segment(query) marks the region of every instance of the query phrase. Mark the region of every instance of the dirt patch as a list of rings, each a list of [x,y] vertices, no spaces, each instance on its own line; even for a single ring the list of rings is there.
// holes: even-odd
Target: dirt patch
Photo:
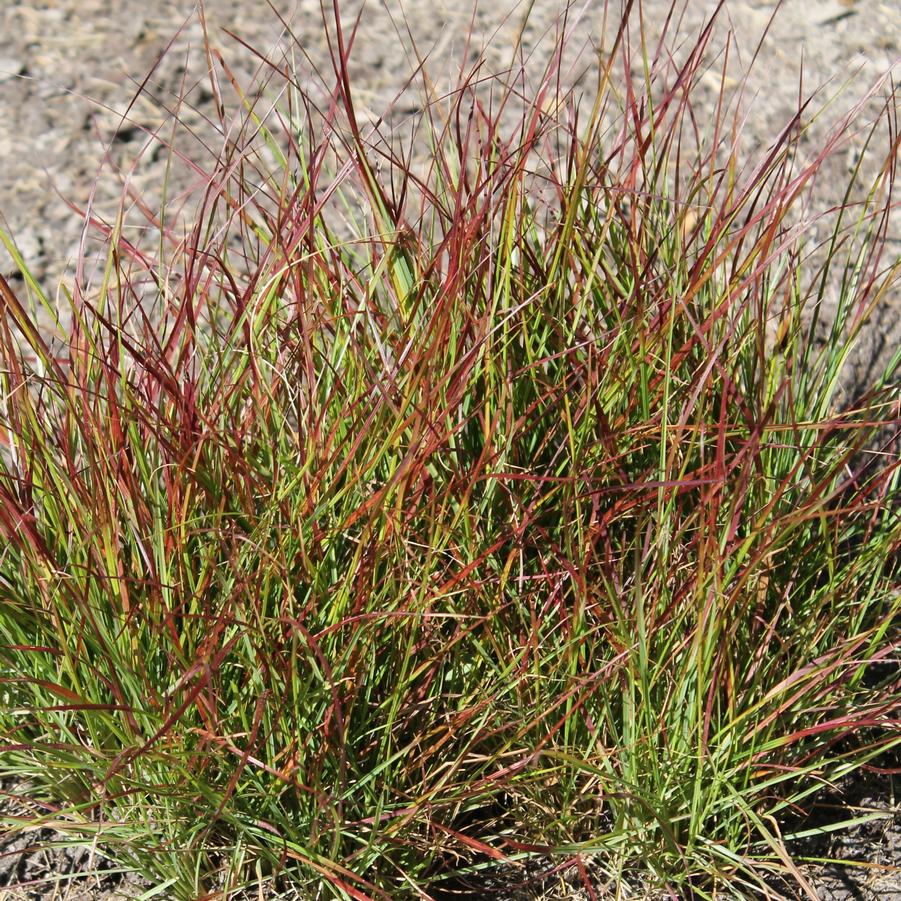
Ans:
[[[153,204],[167,179],[168,158],[151,136],[158,131],[166,140],[175,108],[188,128],[178,131],[179,152],[205,163],[223,147],[202,51],[203,29],[190,0],[147,3],[142,0],[9,0],[0,6],[0,111],[6,126],[0,133],[0,215],[39,284],[55,299],[59,281],[77,256],[83,228],[62,197],[83,210],[88,205],[107,221],[115,220],[125,178]],[[773,141],[798,108],[799,98],[824,85],[811,110],[840,94],[804,135],[798,152],[812,152],[829,128],[898,61],[901,36],[901,6],[876,0],[786,0],[778,9],[774,0],[729,0],[722,11],[706,62],[710,65],[697,98],[699,115],[712,114],[722,80],[723,47],[732,40],[725,80],[732,102],[742,104],[746,157]],[[384,114],[416,68],[420,54],[426,61],[438,95],[454,83],[459,67],[471,64],[481,44],[486,47],[485,74],[508,69],[519,34],[528,71],[537,79],[547,60],[566,3],[562,0],[461,4],[447,0],[369,3],[343,0],[341,17],[349,29],[362,11],[351,57],[360,119],[374,121]],[[207,31],[223,50],[238,81],[246,85],[263,64],[225,30],[262,51],[273,49],[285,35],[278,16],[253,0],[206,0]],[[591,95],[595,50],[608,47],[621,4],[580,0],[567,13],[567,27],[573,38],[564,68],[579,97]],[[294,60],[304,86],[315,93],[320,79],[334,83],[320,0],[276,0],[273,7],[290,23]],[[849,137],[820,170],[817,207],[824,211],[841,201],[841,193],[888,88],[887,83],[858,112]],[[874,325],[852,364],[856,382],[864,382],[873,359],[882,362],[901,339],[897,296],[876,310]],[[692,0],[682,6],[678,40],[670,40],[660,52],[682,59],[717,2]],[[652,48],[664,26],[669,0],[645,0],[644,25]],[[401,98],[386,115],[386,126],[404,124],[419,111],[417,90]],[[811,239],[824,240],[830,226],[827,217],[811,222]],[[176,189],[189,189],[189,177],[171,182],[170,205],[185,199]],[[19,273],[2,249],[0,267],[11,278]],[[117,178],[109,168],[97,178],[104,156],[122,171]],[[742,96],[736,96],[742,72],[753,70]],[[891,247],[901,247],[901,232],[895,224]],[[765,33],[757,64],[750,67]],[[531,6],[525,28],[522,14]]]

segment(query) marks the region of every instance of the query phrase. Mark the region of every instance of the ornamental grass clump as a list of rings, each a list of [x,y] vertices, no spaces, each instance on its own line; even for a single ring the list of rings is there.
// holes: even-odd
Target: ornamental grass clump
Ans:
[[[20,293],[3,280],[0,506],[0,774],[32,812],[5,822],[12,830],[48,826],[142,874],[163,897],[443,898],[543,870],[571,867],[588,898],[664,890],[672,897],[749,896],[782,875],[810,892],[790,829],[823,786],[888,759],[898,745],[899,354],[852,394],[844,389],[848,359],[873,310],[898,290],[899,259],[888,239],[899,144],[890,95],[823,244],[810,244],[810,190],[824,163],[856,126],[851,114],[812,152],[801,152],[802,113],[747,163],[727,103],[705,122],[692,105],[711,31],[705,28],[680,64],[634,41],[638,19],[627,8],[613,42],[597,59],[596,95],[579,105],[560,80],[560,52],[543,72],[511,71],[490,80],[476,64],[449,95],[429,94],[414,137],[401,149],[355,115],[350,23],[327,17],[335,74],[321,104],[281,60],[244,88],[210,47],[222,148],[192,165],[203,177],[190,218],[143,206],[144,230],[92,217],[108,253],[101,274],[61,288],[71,325],[51,340],[32,307],[55,308],[32,279]],[[863,160],[876,161],[872,182],[862,185]]]

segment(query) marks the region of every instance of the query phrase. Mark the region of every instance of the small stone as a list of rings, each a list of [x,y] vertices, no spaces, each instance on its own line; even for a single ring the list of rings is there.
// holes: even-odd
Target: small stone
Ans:
[[[10,80],[25,73],[26,67],[22,60],[14,57],[0,56],[0,83]]]
[[[19,252],[27,264],[32,263],[43,254],[43,242],[41,236],[37,234],[34,230],[26,227],[13,236]]]

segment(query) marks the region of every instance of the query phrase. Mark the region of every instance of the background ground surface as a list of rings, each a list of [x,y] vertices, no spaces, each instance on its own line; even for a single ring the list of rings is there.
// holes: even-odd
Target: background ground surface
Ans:
[[[78,248],[82,225],[59,195],[83,207],[92,196],[95,211],[113,219],[122,187],[110,171],[96,181],[105,150],[128,173],[133,186],[153,201],[165,180],[167,157],[147,135],[166,126],[180,94],[187,95],[178,115],[196,132],[196,140],[181,132],[179,149],[206,162],[223,143],[212,127],[213,107],[201,45],[203,31],[192,0],[0,0],[0,214],[36,277],[51,295]],[[816,86],[824,86],[810,110],[841,94],[813,124],[800,149],[810,148],[898,61],[901,42],[901,4],[889,0],[725,0],[708,56],[710,67],[695,100],[712,112],[720,87],[723,48],[731,41],[726,87],[745,118],[742,146],[749,157],[770,143]],[[453,84],[460,67],[470,64],[483,44],[486,48],[485,75],[509,68],[514,42],[521,29],[527,71],[538,80],[567,0],[345,0],[340,5],[345,24],[363,15],[350,62],[357,77],[355,102],[362,121],[384,115],[416,66],[414,47],[428,58],[428,69],[439,93]],[[322,11],[332,16],[332,3],[318,0],[270,0],[275,13],[264,0],[206,0],[207,27],[214,43],[221,47],[240,82],[246,85],[261,63],[223,28],[264,52],[275,47],[284,28],[276,12],[291,23],[295,60],[302,84],[316,94],[320,80],[333,84]],[[573,37],[565,64],[577,96],[592,98],[595,50],[608,47],[623,0],[571,0],[568,28]],[[855,120],[859,131],[823,167],[817,188],[822,211],[839,202],[847,176],[889,86],[885,84]],[[854,364],[856,382],[864,380],[869,361],[883,357],[901,338],[897,297],[878,311],[866,344]],[[681,39],[669,39],[664,52],[683,60],[703,23],[718,4],[713,0],[679,0]],[[418,82],[387,114],[385,126],[410,124],[422,107]],[[649,46],[655,47],[671,0],[644,0],[643,23]],[[145,95],[131,104],[136,92],[167,46],[168,52],[145,83]],[[15,278],[16,268],[0,248],[0,268]],[[740,76],[751,69],[744,95],[736,97]],[[824,223],[811,229],[813,239],[829,234]],[[894,224],[894,247],[901,247],[901,228]],[[766,32],[756,65],[750,65]],[[223,82],[223,94],[235,97]]]
[[[155,153],[147,134],[166,124],[178,94],[188,94],[180,115],[199,136],[183,149],[208,161],[201,140],[215,141],[212,94],[206,89],[201,26],[191,0],[0,0],[0,215],[39,282],[51,295],[77,252],[82,228],[62,197],[83,207],[92,195],[95,209],[104,216],[114,216],[122,186],[110,172],[96,179],[104,154],[127,170],[133,163],[132,182],[151,198],[158,196],[165,174],[166,154]],[[772,141],[797,108],[799,96],[824,83],[823,101],[843,88],[842,95],[810,130],[809,147],[887,71],[901,72],[901,3],[869,0],[726,0],[709,56],[711,65],[700,97],[713,107],[720,86],[721,51],[730,35],[734,42],[726,87],[733,91],[770,26],[741,103],[747,115],[745,149],[749,154]],[[428,69],[439,88],[454,83],[459,66],[471,62],[483,42],[489,71],[504,71],[529,3],[437,0],[346,0],[340,5],[346,23],[363,13],[352,59],[361,118],[373,121],[385,111],[417,63],[413,45],[429,57]],[[50,855],[20,852],[41,835],[0,842],[0,898],[126,898],[125,888],[109,877],[54,884],[54,870],[84,867],[87,857],[80,852]],[[901,829],[896,818],[837,842],[836,850],[878,865],[817,874],[822,898],[900,898]],[[206,0],[207,27],[214,43],[220,46],[241,81],[248,82],[260,61],[224,32],[225,27],[264,52],[277,45],[283,25],[262,0]],[[319,0],[272,0],[272,6],[292,24],[298,66],[314,92],[314,65],[330,83],[330,65]],[[587,97],[593,85],[592,54],[576,51],[604,45],[603,0],[582,0],[569,11],[573,35],[570,80]],[[561,0],[535,0],[522,40],[530,72],[540,73],[564,4]],[[897,296],[886,301],[855,364],[860,376],[874,358],[882,358],[901,341],[901,308]],[[865,137],[861,132],[828,162],[816,191],[823,209],[837,202]],[[688,47],[716,2],[687,0],[681,31]],[[670,0],[644,0],[644,24],[651,46],[663,27]],[[398,101],[386,121],[400,124],[417,113],[418,92]],[[863,133],[890,87],[886,86],[857,118]],[[859,802],[884,808],[894,802],[884,785]],[[138,87],[170,42],[169,52],[147,81],[148,94],[129,107]],[[0,249],[0,269],[12,280],[19,276],[9,257]],[[23,879],[40,880],[32,889],[2,888]],[[897,221],[889,251],[901,252]],[[617,19],[620,2],[612,2],[608,14]],[[679,42],[667,48],[678,58]]]

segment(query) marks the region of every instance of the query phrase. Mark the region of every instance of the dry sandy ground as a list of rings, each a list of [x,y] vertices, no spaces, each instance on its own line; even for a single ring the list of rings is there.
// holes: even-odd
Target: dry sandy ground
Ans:
[[[210,137],[211,93],[203,87],[202,29],[189,0],[0,0],[0,215],[39,282],[51,293],[78,249],[81,226],[59,195],[81,206],[92,196],[96,209],[109,216],[116,210],[121,186],[111,174],[95,179],[106,148],[115,162],[133,167],[132,180],[152,197],[162,184],[165,155],[154,154],[146,134],[165,124],[177,94],[188,92],[182,116],[202,136]],[[743,99],[747,153],[771,141],[797,108],[799,92],[824,84],[823,100],[842,89],[842,95],[811,129],[808,146],[898,61],[901,47],[901,3],[893,0],[785,0],[777,11],[774,0],[726,0],[702,90],[712,106],[719,86],[717,53],[732,35],[730,85],[748,68],[763,31],[770,27]],[[383,113],[416,64],[412,46],[429,55],[429,71],[439,86],[450,84],[484,41],[489,70],[501,71],[508,63],[528,2],[473,0],[371,0],[365,6],[352,60],[357,79],[357,103],[373,119]],[[283,26],[262,0],[206,0],[208,28],[241,80],[248,81],[259,61],[221,30],[226,28],[265,51],[278,43]],[[272,0],[289,21],[308,62],[297,54],[303,73],[318,65],[328,81],[329,65],[319,0]],[[573,35],[570,80],[589,92],[592,72],[578,49],[602,46],[603,1],[581,0],[569,13]],[[898,876],[878,869],[860,877],[850,870],[833,877],[818,875],[822,898],[901,898]],[[823,209],[840,199],[841,188],[861,146],[866,125],[879,109],[875,100],[864,107],[856,120],[861,129],[827,165],[817,191]],[[547,53],[564,0],[536,0],[522,38],[532,72],[539,72]],[[893,349],[901,338],[898,298],[889,298],[880,310],[859,367]],[[900,865],[897,823],[874,837],[851,837],[849,847],[882,864]],[[0,898],[112,898],[126,896],[106,878],[98,888],[21,891],[0,887]],[[52,875],[52,866],[78,867],[80,858],[75,854],[42,862],[33,854],[17,874],[0,855],[0,886],[11,879]],[[687,0],[680,32],[688,44],[715,5],[711,0]],[[651,43],[662,27],[669,0],[645,0],[645,24]],[[413,95],[399,101],[387,119],[399,123],[417,111]],[[138,85],[170,41],[169,53],[146,83],[147,94],[129,107]],[[347,0],[340,5],[346,22],[356,17],[364,3]],[[16,269],[0,250],[0,269],[15,280]],[[898,224],[894,225],[892,253],[901,253]],[[184,150],[204,156],[199,140]],[[676,41],[667,46],[677,56],[686,48]],[[475,45],[468,48],[464,37],[471,27]],[[611,0],[610,13],[616,17],[620,0]]]
[[[95,179],[105,151],[129,172],[132,184],[151,198],[159,196],[167,158],[148,141],[148,133],[165,125],[179,93],[187,93],[180,115],[199,135],[193,142],[182,131],[180,148],[195,158],[210,159],[200,140],[217,143],[208,119],[214,112],[201,52],[202,30],[191,0],[0,0],[0,215],[37,280],[54,296],[60,276],[78,252],[81,226],[59,195],[82,207],[92,195],[95,210],[112,219],[122,187],[110,171]],[[750,64],[762,35],[770,28],[742,99],[746,153],[770,143],[797,108],[799,92],[825,85],[814,107],[841,91],[841,95],[814,124],[800,150],[813,148],[818,138],[898,61],[901,42],[901,3],[894,0],[732,0],[725,0],[698,100],[713,105],[718,93],[721,52],[732,33],[728,84],[734,85]],[[344,22],[351,23],[362,10],[361,26],[352,55],[357,109],[372,120],[385,112],[417,63],[412,45],[428,56],[428,69],[439,89],[453,84],[457,72],[485,43],[488,73],[506,69],[527,8],[532,10],[522,36],[528,72],[538,75],[547,59],[564,0],[345,0],[340,5]],[[247,83],[260,62],[221,29],[228,29],[262,51],[276,47],[283,25],[263,0],[206,0],[208,26],[242,83]],[[593,85],[592,48],[609,46],[610,22],[603,37],[605,0],[571,0],[569,79],[587,97]],[[295,56],[306,87],[314,87],[313,65],[331,80],[320,0],[272,0],[273,6],[290,21],[296,41]],[[821,210],[839,201],[845,180],[887,87],[855,118],[858,131],[824,166],[818,187]],[[896,298],[879,309],[870,340],[853,363],[857,383],[871,358],[884,356],[901,338],[901,319]],[[678,38],[667,41],[667,51],[682,59],[716,2],[712,0],[678,0],[682,15]],[[653,47],[663,25],[670,0],[644,0],[644,28]],[[419,93],[404,95],[387,116],[387,123],[405,125],[417,112]],[[128,106],[139,85],[180,27],[167,55],[146,82],[144,96]],[[0,247],[0,269],[15,278],[16,270]],[[609,0],[609,20],[617,20],[622,0]],[[823,223],[811,229],[813,239],[825,235]],[[895,225],[895,247],[901,247],[901,230]],[[474,41],[468,48],[464,37],[472,29]]]

